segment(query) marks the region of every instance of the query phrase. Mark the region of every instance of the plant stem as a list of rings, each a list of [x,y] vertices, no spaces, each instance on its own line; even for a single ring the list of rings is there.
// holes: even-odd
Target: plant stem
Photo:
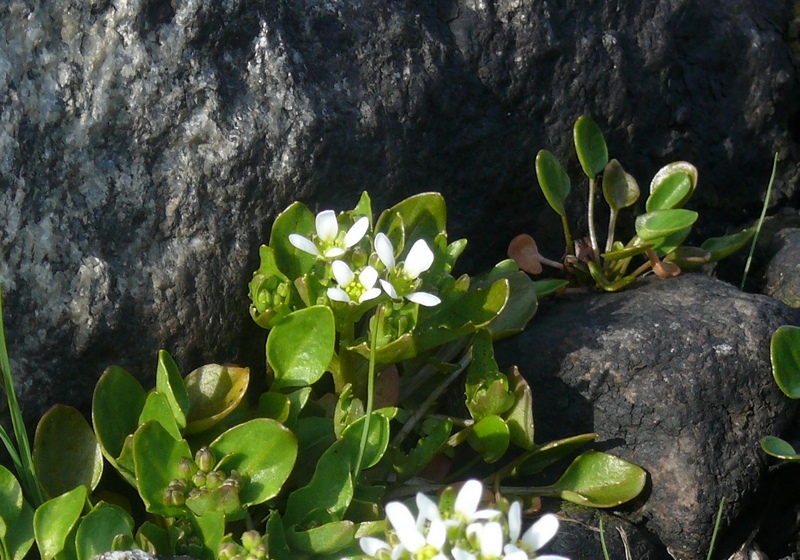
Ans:
[[[760,217],[752,240],[750,249],[743,273],[740,289],[744,289],[747,276],[749,271],[756,244],[757,239],[761,230],[767,209],[771,196],[771,192],[775,179],[778,160],[778,154],[776,151],[774,158],[772,171]]]
[[[565,238],[567,255],[574,256],[574,247],[570,230],[568,220],[565,213],[564,215],[561,215],[563,229]]]
[[[601,545],[603,556],[605,560],[610,560],[609,552],[608,551],[605,540],[605,534],[602,516],[599,520],[599,528]]]
[[[356,466],[354,479],[357,479],[361,471],[361,467],[364,451],[366,447],[368,437],[374,397],[375,360],[376,356],[378,335],[380,327],[383,321],[384,309],[384,304],[379,305],[373,318],[373,326],[371,334],[367,394],[367,404],[363,429],[361,438]]]
[[[598,265],[600,264],[599,249],[594,223],[594,202],[596,186],[596,182],[594,178],[589,180],[588,218],[588,224],[590,240],[593,255],[593,259]]]

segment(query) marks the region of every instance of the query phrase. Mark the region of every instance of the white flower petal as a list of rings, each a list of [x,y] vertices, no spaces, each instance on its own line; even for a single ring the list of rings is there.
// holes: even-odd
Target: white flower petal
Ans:
[[[316,256],[320,256],[320,252],[314,243],[305,237],[298,234],[290,234],[288,237],[289,241],[294,247],[298,249]]]
[[[345,291],[338,287],[331,287],[327,289],[327,295],[330,300],[343,302],[346,303],[350,303],[351,301],[350,297]]]
[[[368,290],[374,287],[378,279],[378,273],[376,269],[371,266],[366,266],[359,274],[359,281],[363,287]]]
[[[441,519],[441,515],[437,504],[424,493],[419,492],[416,497],[416,502],[419,513],[418,522],[428,520],[432,521]]]
[[[483,486],[478,480],[470,479],[461,488],[456,498],[454,506],[454,511],[469,519],[475,514],[483,492]]]
[[[445,543],[447,538],[447,532],[446,527],[441,520],[433,520],[430,525],[426,539],[427,544],[431,545],[437,550],[441,550]]]
[[[403,504],[399,502],[391,502],[385,506],[386,516],[395,530],[398,538],[403,546],[409,551],[414,554],[424,547],[426,543],[425,538],[417,528],[415,520],[408,508]]]
[[[471,520],[486,520],[491,519],[502,516],[502,513],[500,511],[493,509],[483,509],[477,511],[471,516]]]
[[[538,560],[571,560],[567,558],[559,555],[537,555],[534,557]]]
[[[432,307],[437,305],[442,302],[438,297],[432,294],[425,292],[413,292],[406,295],[407,299],[415,303],[417,303],[426,307]]]
[[[344,244],[346,248],[350,248],[361,240],[365,235],[369,227],[369,219],[365,216],[357,220],[351,228],[347,232],[344,238]]]
[[[415,279],[423,272],[427,271],[433,263],[434,255],[424,240],[420,239],[415,242],[408,254],[404,263],[404,273],[411,279]]]
[[[324,256],[327,258],[333,258],[341,256],[345,254],[345,249],[338,247],[333,246],[327,248],[324,252]]]
[[[386,280],[380,279],[379,281],[385,292],[391,299],[400,299],[393,285]]]
[[[376,298],[381,295],[381,289],[377,288],[372,288],[364,292],[359,298],[359,304]]]
[[[512,543],[516,543],[519,538],[521,531],[521,504],[518,500],[511,504],[508,514],[509,540]]]
[[[505,555],[504,555],[502,560],[530,560],[528,555],[524,550],[518,550],[511,552],[505,551]],[[541,560],[542,557],[536,556],[537,559]]]
[[[479,535],[481,552],[482,556],[492,558],[502,555],[504,542],[502,526],[497,522],[489,522],[484,525]]]
[[[391,242],[385,234],[381,232],[376,235],[374,242],[376,252],[379,258],[389,272],[395,268],[394,248]]]
[[[552,514],[547,514],[542,517],[528,529],[522,537],[522,542],[528,550],[533,551],[538,550],[551,540],[558,530],[559,524],[557,517]]]
[[[331,263],[331,269],[335,279],[339,286],[344,287],[348,286],[356,277],[348,265],[344,261],[338,260]]]
[[[317,236],[323,241],[327,243],[332,243],[336,238],[338,234],[338,224],[335,212],[332,210],[326,210],[317,214],[315,221]]]
[[[370,556],[374,556],[381,550],[391,550],[391,547],[385,542],[379,539],[370,537],[362,537],[359,541],[360,547],[364,553]]]
[[[452,556],[454,560],[477,560],[475,556],[471,553],[457,547],[454,547],[451,552]]]

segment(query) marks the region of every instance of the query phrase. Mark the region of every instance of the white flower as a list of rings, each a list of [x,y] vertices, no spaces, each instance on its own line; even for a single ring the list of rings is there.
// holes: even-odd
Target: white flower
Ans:
[[[528,553],[535,553],[554,537],[558,530],[559,524],[558,519],[555,515],[547,514],[543,516],[526,531],[519,541],[521,526],[521,506],[519,502],[514,502],[510,507],[508,516],[509,534],[509,544],[505,545],[504,550],[507,560],[528,559]],[[536,555],[537,560],[569,560],[561,556],[554,555]]]
[[[495,518],[503,515],[500,511],[492,509],[477,510],[483,493],[483,485],[477,480],[470,478],[462,487],[456,497],[454,508],[455,517],[461,522],[468,523],[478,520],[483,520]]]
[[[381,290],[375,286],[378,278],[377,270],[371,266],[367,266],[356,276],[347,264],[339,259],[331,263],[331,269],[338,286],[328,288],[327,293],[329,299],[347,303],[361,303],[376,298],[381,294]]]
[[[352,247],[364,237],[369,227],[369,219],[365,217],[360,217],[346,233],[343,238],[339,240],[339,227],[335,212],[331,210],[326,210],[318,213],[315,220],[316,232],[316,241],[294,233],[289,235],[289,242],[295,247],[307,253],[327,259],[335,258],[344,254],[348,248]]]
[[[391,242],[385,234],[379,232],[374,239],[375,251],[386,268],[388,280],[381,279],[380,283],[386,293],[393,299],[404,297],[410,301],[428,307],[438,305],[441,301],[438,297],[432,294],[415,290],[419,283],[419,276],[433,265],[434,255],[424,240],[417,240],[412,246],[404,262],[398,265],[395,261],[394,248]]]

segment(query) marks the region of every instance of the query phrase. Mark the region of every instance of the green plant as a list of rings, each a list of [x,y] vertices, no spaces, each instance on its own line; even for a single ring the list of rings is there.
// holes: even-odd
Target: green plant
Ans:
[[[783,393],[788,397],[795,400],[800,398],[800,327],[784,325],[776,330],[771,337],[770,350],[771,362],[774,380]],[[765,436],[761,442],[761,448],[769,455],[790,462],[800,462],[800,456],[790,443],[780,438],[772,436]]]
[[[548,203],[561,216],[566,246],[566,256],[563,263],[542,257],[532,237],[522,234],[509,244],[509,254],[527,273],[540,274],[543,264],[558,268],[580,283],[592,283],[607,291],[616,291],[631,283],[639,276],[650,271],[661,277],[674,277],[680,273],[726,257],[742,247],[753,234],[752,228],[736,234],[706,240],[700,247],[682,246],[698,216],[696,212],[683,208],[697,187],[698,173],[693,165],[682,161],[670,163],[657,172],[651,182],[644,213],[637,216],[634,223],[636,233],[626,244],[616,239],[616,229],[619,212],[634,205],[640,196],[638,183],[616,159],[609,160],[607,145],[601,131],[591,118],[583,115],[574,124],[574,146],[582,169],[588,180],[588,237],[573,242],[565,205],[571,186],[569,177],[557,158],[548,150],[541,150],[536,157],[536,173],[539,184]],[[595,212],[598,184],[610,211],[605,246],[601,249],[596,231]],[[645,261],[629,273],[630,264],[637,258]]]
[[[196,558],[335,558],[361,554],[359,538],[386,532],[382,500],[410,496],[430,487],[423,474],[438,483],[456,479],[479,461],[492,466],[484,481],[519,496],[553,496],[594,507],[611,507],[635,497],[646,483],[644,470],[611,455],[589,450],[578,456],[554,485],[513,489],[500,484],[508,478],[536,473],[577,451],[597,435],[587,434],[543,445],[535,444],[530,388],[516,369],[503,374],[494,359],[492,341],[521,331],[536,312],[537,293],[552,289],[552,283],[534,283],[509,259],[477,278],[450,274],[466,241],[447,242],[445,201],[435,192],[413,196],[373,218],[370,199],[365,192],[354,209],[338,215],[328,209],[316,215],[297,202],[276,217],[269,244],[260,248],[261,263],[249,286],[252,319],[267,330],[267,391],[253,395],[249,368],[211,364],[183,376],[167,351],[159,352],[155,387],[148,391],[128,372],[113,365],[100,377],[93,396],[91,427],[75,409],[58,405],[41,418],[34,442],[33,465],[45,498],[28,523],[44,560],[88,560],[99,551],[136,547],[160,554],[188,554]],[[465,372],[463,409],[436,408],[452,384]],[[105,464],[111,466],[122,482],[115,495],[99,485]],[[17,507],[21,493],[0,493],[0,512],[5,523],[8,508]],[[523,451],[513,459],[504,458],[512,444]],[[0,482],[17,481],[0,471]],[[451,472],[455,457],[463,467]]]

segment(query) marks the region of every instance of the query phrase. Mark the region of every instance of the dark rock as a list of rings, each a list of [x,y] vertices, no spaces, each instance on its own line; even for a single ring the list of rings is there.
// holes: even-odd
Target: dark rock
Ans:
[[[794,308],[800,307],[800,229],[785,229],[776,235],[770,252],[773,255],[766,270],[764,293],[777,299]]]
[[[97,556],[92,560],[192,560],[192,558],[188,556],[183,556],[169,557],[153,555],[141,550],[133,550],[129,551],[119,551],[107,552]]]
[[[0,238],[9,341],[22,402],[29,419],[57,400],[86,407],[95,381],[105,367],[116,362],[149,383],[159,347],[167,348],[186,372],[204,362],[235,359],[242,345],[263,350],[259,330],[248,330],[246,285],[275,214],[297,198],[317,208],[350,208],[361,189],[371,190],[378,210],[416,191],[441,190],[449,201],[453,235],[479,239],[467,257],[477,269],[500,259],[508,239],[522,231],[559,231],[558,222],[535,187],[534,156],[541,147],[567,155],[572,123],[580,113],[591,112],[606,132],[612,152],[644,183],[667,161],[686,158],[698,164],[702,179],[695,206],[710,214],[698,227],[714,233],[755,215],[776,146],[785,161],[796,161],[798,83],[784,34],[790,20],[789,5],[778,0],[725,2],[680,1],[559,4],[513,0],[418,2],[294,2],[270,0],[141,0],[28,2],[12,0],[0,3]],[[791,198],[797,167],[783,166],[777,200]],[[574,157],[568,166],[578,178]]]
[[[688,274],[669,280],[651,280],[620,293],[584,295],[543,302],[539,312],[524,333],[496,345],[499,364],[517,363],[533,389],[537,441],[543,442],[591,431],[600,434],[595,447],[616,454],[645,468],[650,476],[648,492],[632,519],[640,519],[667,546],[674,557],[691,560],[705,557],[720,500],[726,498],[723,529],[749,508],[767,462],[758,444],[764,435],[778,435],[789,425],[795,406],[774,384],[769,363],[769,339],[779,325],[798,322],[798,314],[770,297],[742,293],[731,286],[702,275]]]

